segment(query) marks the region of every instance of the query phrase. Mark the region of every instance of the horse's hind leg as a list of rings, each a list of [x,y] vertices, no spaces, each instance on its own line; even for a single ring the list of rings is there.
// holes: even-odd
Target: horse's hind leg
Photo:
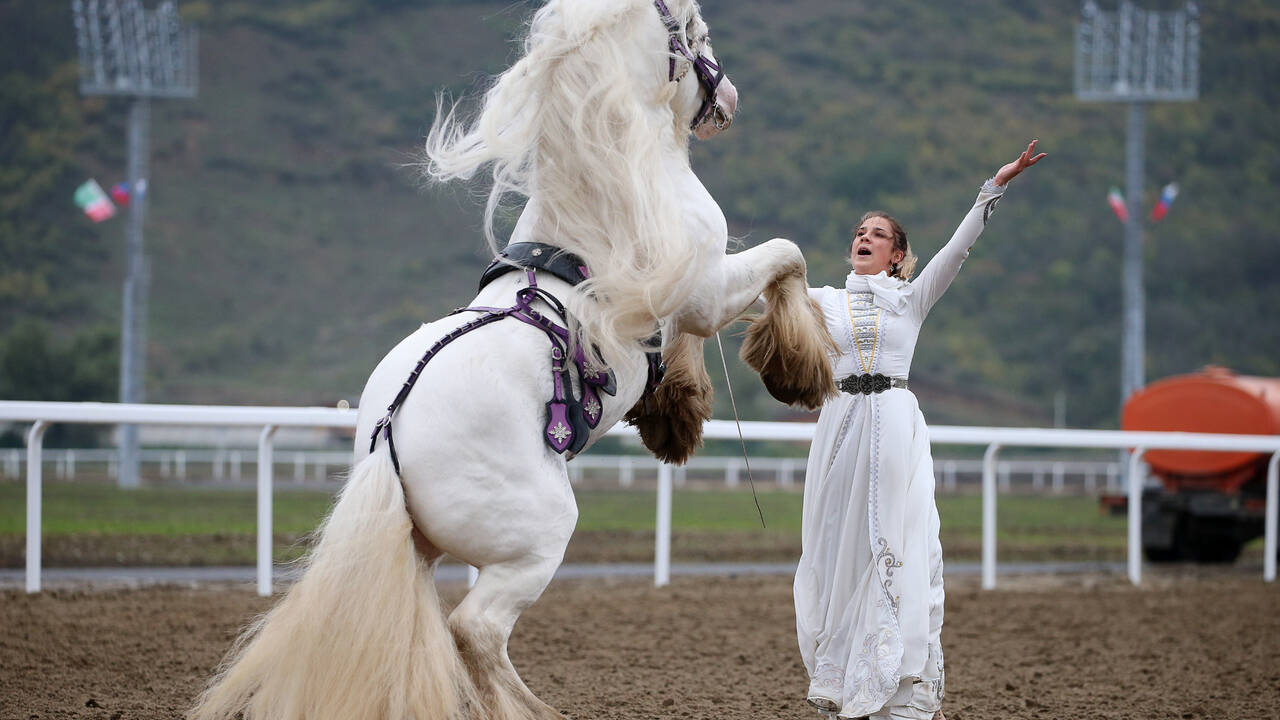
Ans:
[[[476,584],[450,615],[449,624],[460,652],[477,688],[483,708],[478,715],[486,720],[563,720],[560,713],[536,697],[518,676],[507,654],[507,640],[520,613],[537,599],[550,581],[561,561],[563,552],[563,547],[551,558],[531,554],[516,560],[488,564],[480,569]]]

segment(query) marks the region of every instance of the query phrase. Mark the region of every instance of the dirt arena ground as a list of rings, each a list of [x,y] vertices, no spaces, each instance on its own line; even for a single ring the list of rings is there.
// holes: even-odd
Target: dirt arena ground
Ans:
[[[999,591],[980,592],[973,577],[949,579],[944,645],[947,659],[947,715],[953,720],[1059,718],[1214,718],[1280,718],[1280,587],[1264,585],[1257,572],[1174,569],[1148,574],[1143,588],[1134,589],[1118,576],[1002,577]],[[794,640],[789,578],[781,577],[682,578],[663,590],[641,581],[567,581],[555,583],[518,624],[511,646],[513,659],[534,691],[574,719],[820,718],[802,701],[806,684]],[[0,593],[0,720],[179,718],[243,622],[269,605],[246,586],[125,590],[54,591],[32,597],[13,591]],[[456,598],[461,587],[449,587],[445,594]]]

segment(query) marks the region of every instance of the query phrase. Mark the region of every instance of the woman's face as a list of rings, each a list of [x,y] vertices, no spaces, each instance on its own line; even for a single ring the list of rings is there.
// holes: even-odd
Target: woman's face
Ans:
[[[856,274],[876,274],[882,271],[889,272],[891,266],[901,262],[904,255],[903,251],[894,249],[894,236],[892,227],[888,219],[883,217],[872,217],[865,220],[854,232],[850,259]]]

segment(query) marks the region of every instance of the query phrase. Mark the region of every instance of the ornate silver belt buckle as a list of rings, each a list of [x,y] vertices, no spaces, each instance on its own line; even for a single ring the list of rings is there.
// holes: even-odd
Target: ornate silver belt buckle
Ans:
[[[885,375],[878,373],[872,376],[873,384],[873,392],[877,393],[881,393],[887,390],[891,387],[891,379]]]

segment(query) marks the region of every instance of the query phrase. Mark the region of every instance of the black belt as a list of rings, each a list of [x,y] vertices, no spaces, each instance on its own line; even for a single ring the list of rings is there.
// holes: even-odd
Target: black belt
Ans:
[[[863,394],[880,393],[891,388],[907,389],[908,383],[906,378],[891,377],[877,373],[875,374],[851,375],[839,380],[838,385],[840,391],[851,394]]]

